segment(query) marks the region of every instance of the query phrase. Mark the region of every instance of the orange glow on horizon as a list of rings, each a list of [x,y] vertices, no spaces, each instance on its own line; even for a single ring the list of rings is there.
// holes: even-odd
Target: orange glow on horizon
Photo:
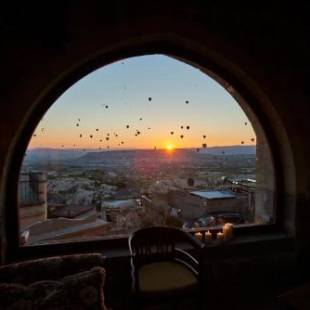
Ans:
[[[95,134],[92,139],[88,136],[83,136],[83,138],[76,137],[76,135],[71,135],[67,133],[63,133],[62,135],[52,134],[43,136],[38,133],[37,136],[32,138],[29,142],[28,148],[32,149],[35,148],[74,148],[78,149],[80,148],[97,149],[99,148],[106,149],[108,145],[111,149],[152,149],[156,146],[170,152],[178,148],[201,148],[203,143],[207,143],[208,147],[221,146],[240,145],[243,140],[245,145],[256,145],[256,136],[251,142],[251,135],[245,139],[240,135],[223,136],[217,135],[210,136],[209,139],[203,139],[199,137],[199,135],[189,137],[187,136],[182,139],[176,137],[167,141],[167,137],[160,135],[153,135],[152,137],[146,136],[139,138],[134,138],[126,136],[123,136],[124,144],[119,145],[120,139],[114,139],[113,137],[108,141]],[[98,141],[102,138],[102,142]]]
[[[166,151],[168,151],[169,153],[173,152],[174,148],[175,149],[173,144],[169,143],[168,144],[167,143],[165,147]]]

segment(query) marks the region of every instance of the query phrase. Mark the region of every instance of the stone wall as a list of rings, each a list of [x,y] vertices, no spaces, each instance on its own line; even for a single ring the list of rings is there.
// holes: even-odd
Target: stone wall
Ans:
[[[47,177],[45,173],[39,172],[33,173],[21,173],[19,178],[18,189],[18,202],[19,210],[18,215],[19,219],[20,231],[22,231],[29,226],[38,222],[43,221],[47,219]]]
[[[276,167],[275,172],[278,185],[278,211],[283,229],[295,238],[298,250],[304,259],[301,268],[308,268],[305,257],[310,257],[310,152],[308,135],[310,131],[309,112],[310,93],[309,89],[310,55],[308,4],[299,4],[255,1],[247,2],[199,1],[188,2],[164,1],[106,2],[93,0],[74,3],[47,1],[40,3],[29,1],[21,3],[6,2],[7,6],[1,11],[0,26],[2,44],[0,64],[3,80],[0,87],[0,217],[2,256],[6,257],[7,246],[16,244],[15,228],[16,224],[15,208],[17,193],[16,186],[21,162],[28,142],[35,127],[52,102],[72,84],[94,69],[118,59],[144,53],[164,53],[187,61],[217,79],[226,89],[236,89],[240,95],[258,118],[268,136]]]
[[[46,203],[41,204],[31,205],[30,205],[22,207],[19,208],[19,218],[20,230],[21,232],[25,230],[28,227],[38,222],[43,221],[47,219],[46,208]]]

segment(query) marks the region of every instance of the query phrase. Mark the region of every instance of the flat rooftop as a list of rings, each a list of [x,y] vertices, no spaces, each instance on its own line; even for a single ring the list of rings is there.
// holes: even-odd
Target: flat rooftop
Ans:
[[[233,192],[229,191],[191,191],[190,194],[206,199],[212,200],[215,199],[224,199],[235,198],[236,196]]]
[[[136,201],[133,199],[128,199],[124,200],[116,200],[106,201],[102,201],[102,207],[109,208],[120,208],[131,207],[135,207],[136,205]]]

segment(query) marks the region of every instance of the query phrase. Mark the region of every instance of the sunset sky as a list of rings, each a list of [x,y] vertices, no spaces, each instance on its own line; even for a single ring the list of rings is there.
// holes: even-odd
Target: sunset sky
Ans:
[[[197,69],[184,63],[163,55],[153,55],[127,59],[112,64],[97,70],[82,79],[70,88],[53,104],[37,127],[29,144],[30,148],[42,147],[61,148],[96,148],[109,149],[158,148],[164,148],[170,145],[174,148],[201,147],[204,142],[209,146],[240,145],[243,140],[245,145],[256,145],[251,139],[256,138],[253,129],[245,114],[231,95],[216,82]]]

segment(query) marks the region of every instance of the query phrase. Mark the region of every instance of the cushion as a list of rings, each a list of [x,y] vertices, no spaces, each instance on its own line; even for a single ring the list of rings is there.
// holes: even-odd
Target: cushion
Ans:
[[[53,257],[43,258],[11,264],[0,267],[0,282],[9,283],[17,283],[25,285],[28,285],[35,282],[48,279],[57,280],[61,279],[65,276],[88,270],[96,266],[103,266],[103,256],[98,253],[94,253],[90,254],[84,254],[66,255]]]
[[[4,283],[0,284],[0,297],[1,303],[0,308],[1,310],[12,309],[29,309],[33,310],[42,309],[46,310],[59,309],[86,309],[93,310],[106,309],[104,304],[103,289],[105,275],[104,268],[96,267],[91,270],[64,277],[61,281],[48,281],[50,280],[36,282],[28,286],[17,284],[8,284]]]
[[[33,284],[29,286],[25,286],[20,284],[4,283],[0,283],[0,298],[1,302],[0,309],[36,309],[43,302],[44,298],[55,290],[55,289],[59,287],[60,283],[55,281],[50,281],[40,281]]]
[[[188,268],[184,265],[180,263],[171,261],[172,262],[160,262],[150,263],[142,266],[139,270],[138,276],[139,278],[139,287],[141,292],[146,293],[159,293],[170,292],[195,288],[198,284],[198,280],[195,274]]]

